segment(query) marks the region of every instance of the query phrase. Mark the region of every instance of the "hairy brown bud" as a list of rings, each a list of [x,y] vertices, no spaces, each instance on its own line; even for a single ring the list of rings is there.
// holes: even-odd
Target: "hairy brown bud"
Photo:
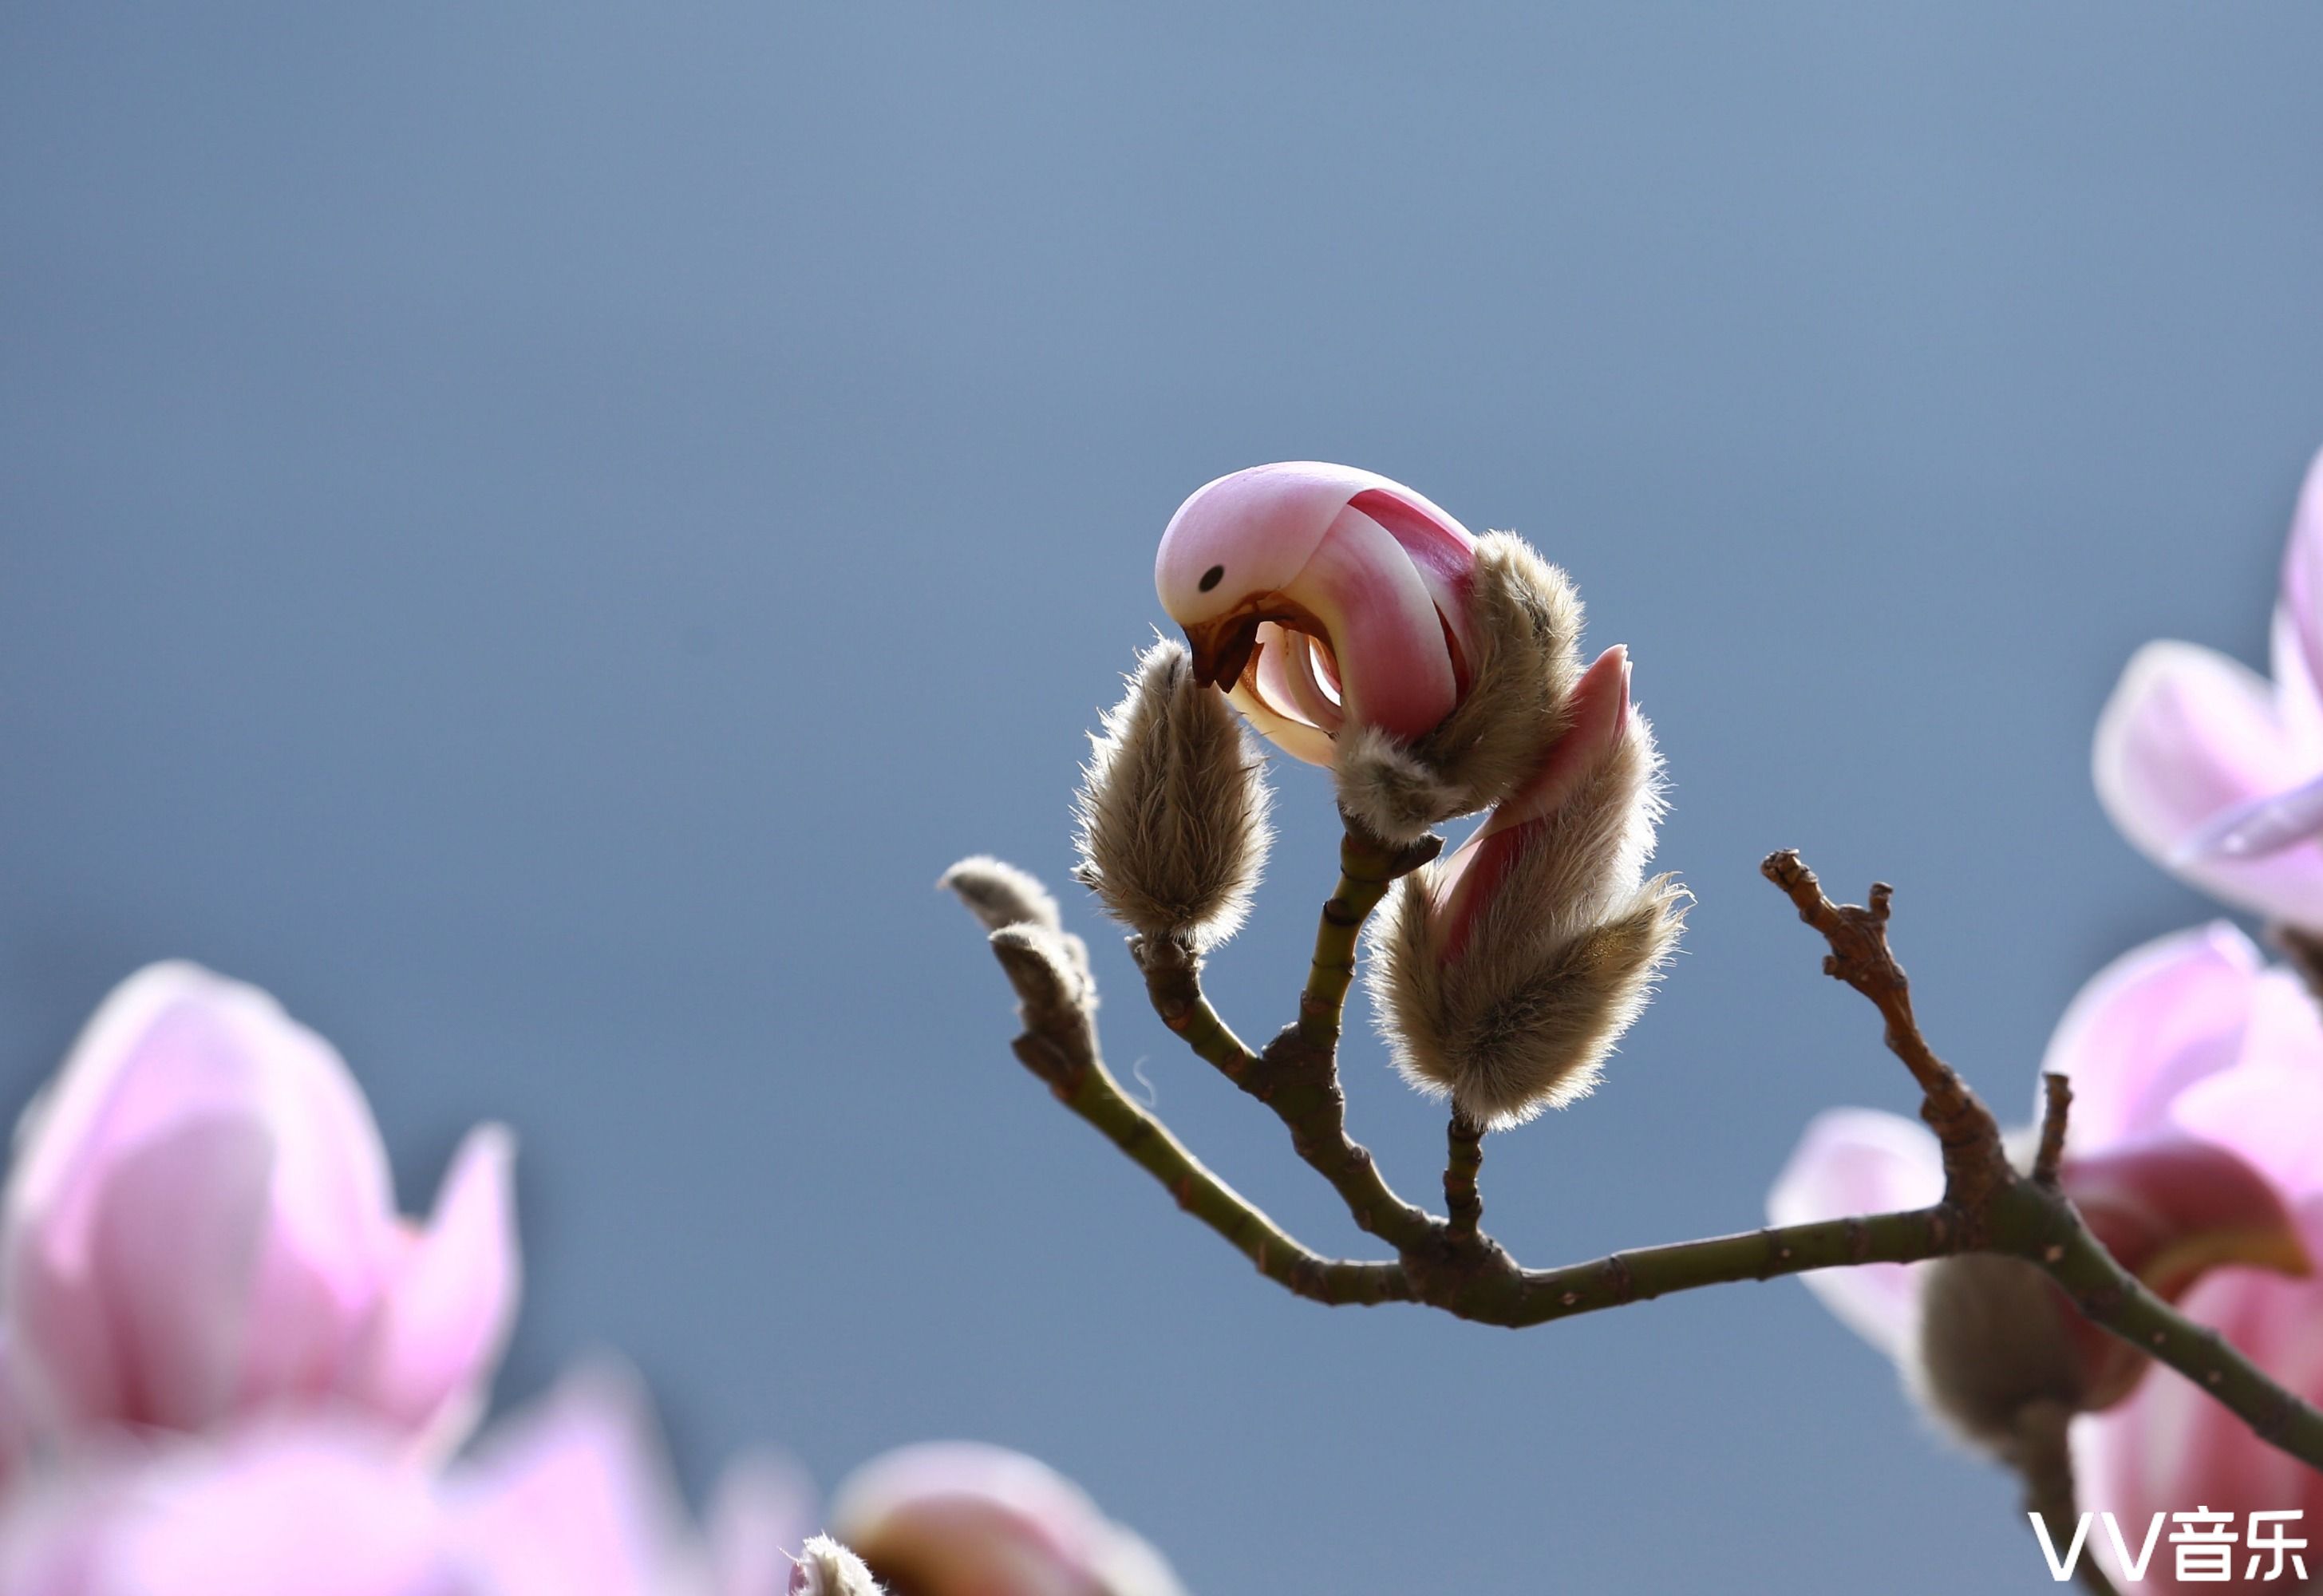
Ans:
[[[1271,836],[1262,762],[1224,695],[1196,684],[1185,647],[1164,639],[1142,654],[1125,698],[1103,718],[1077,803],[1079,878],[1093,888],[1114,917],[1143,934],[1189,938],[1199,948],[1221,942],[1239,926],[1262,871]]]
[[[1446,718],[1425,736],[1407,743],[1368,725],[1353,729],[1342,738],[1333,763],[1341,808],[1384,839],[1409,843],[1441,821],[1488,808],[1514,792],[1537,768],[1542,748],[1562,730],[1569,713],[1566,702],[1581,674],[1578,647],[1584,610],[1569,577],[1511,533],[1492,532],[1478,539],[1469,595],[1473,657],[1466,659],[1467,688]]]
[[[1446,1096],[1466,1118],[1502,1129],[1585,1096],[1598,1081],[1604,1057],[1641,1011],[1678,937],[1689,895],[1668,875],[1640,880],[1660,809],[1657,758],[1648,724],[1627,706],[1625,658],[1611,650],[1576,693],[1576,722],[1542,777],[1452,858],[1406,878],[1391,897],[1374,939],[1370,980],[1382,1029],[1405,1078],[1429,1095]]]

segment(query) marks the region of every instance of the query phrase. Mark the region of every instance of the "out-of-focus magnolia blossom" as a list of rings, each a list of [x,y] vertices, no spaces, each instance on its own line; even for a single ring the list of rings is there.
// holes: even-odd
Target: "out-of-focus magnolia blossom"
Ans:
[[[0,1587],[14,1596],[784,1596],[794,1566],[782,1547],[800,1546],[810,1525],[808,1496],[795,1477],[770,1461],[728,1477],[706,1540],[685,1522],[649,1412],[633,1381],[615,1370],[593,1369],[570,1378],[531,1411],[513,1417],[469,1461],[439,1473],[390,1433],[345,1412],[262,1417],[218,1437],[179,1436],[156,1445],[90,1450],[13,1499],[0,1520]]]
[[[2108,815],[2135,846],[2166,867],[2219,898],[2292,925],[2323,930],[2323,455],[2318,455],[2303,485],[2282,565],[2281,590],[2272,625],[2272,683],[2229,656],[2189,643],[2150,643],[2133,657],[2100,718],[2093,755],[2097,789]]]
[[[1156,559],[1156,592],[1189,642],[1195,681],[1222,687],[1258,731],[1299,759],[1334,768],[1342,806],[1385,839],[1409,840],[1437,821],[1496,803],[1535,771],[1561,727],[1564,702],[1577,677],[1581,605],[1566,575],[1510,535],[1477,537],[1422,494],[1372,472],[1312,461],[1253,467],[1214,481],[1189,496],[1167,526]]]
[[[2222,922],[2147,944],[2103,970],[2070,1006],[2043,1066],[2070,1077],[2074,1090],[2063,1180],[2093,1230],[2120,1261],[2196,1321],[2212,1326],[2306,1400],[2323,1401],[2323,1285],[2306,1266],[2323,1256],[2323,1022],[2309,994],[2230,925]],[[2323,1519],[2323,1478],[2275,1449],[2177,1371],[2136,1359],[2074,1316],[2089,1357],[2089,1408],[2070,1430],[2082,1509],[2116,1514],[2135,1554],[2154,1512],[2304,1510],[2309,1525]],[[1785,1224],[1926,1205],[1942,1197],[1940,1153],[1925,1128],[1892,1114],[1850,1108],[1814,1121],[1769,1197],[1771,1219]],[[1911,1371],[1921,1361],[1920,1287],[1935,1265],[1870,1265],[1803,1276],[1836,1315]],[[2175,1590],[2165,1547],[2137,1589]],[[2100,1533],[2089,1538],[2109,1565],[2115,1555]]]
[[[454,1441],[473,1419],[506,1335],[519,1289],[508,1134],[482,1126],[459,1149],[425,1227],[396,1215],[384,1148],[366,1103],[338,1054],[262,992],[179,962],[145,968],[115,989],[87,1024],[60,1075],[27,1111],[6,1188],[0,1247],[0,1318],[6,1338],[0,1409],[52,1445],[109,1430],[205,1432],[254,1413],[344,1407],[434,1445]]]
[[[1183,1589],[1162,1555],[1134,1533],[1110,1521],[1079,1487],[1033,1458],[997,1447],[967,1443],[934,1443],[905,1447],[867,1463],[839,1489],[831,1515],[832,1528],[883,1579],[916,1596],[1183,1596]]]
[[[26,1114],[7,1187],[0,1327],[0,1591],[9,1596],[863,1596],[875,1588],[852,1551],[816,1535],[813,1491],[794,1466],[769,1453],[729,1468],[701,1528],[687,1515],[642,1386],[618,1364],[586,1367],[446,1463],[497,1357],[517,1290],[507,1135],[486,1127],[463,1146],[425,1230],[394,1216],[381,1142],[363,1096],[338,1056],[259,992],[186,964],[141,971],[105,1001],[58,1078]],[[994,1448],[947,1446],[905,1450],[864,1467],[844,1507],[925,1596],[1180,1596],[1162,1560],[1041,1463]],[[996,877],[981,885],[1024,902],[1021,883]]]

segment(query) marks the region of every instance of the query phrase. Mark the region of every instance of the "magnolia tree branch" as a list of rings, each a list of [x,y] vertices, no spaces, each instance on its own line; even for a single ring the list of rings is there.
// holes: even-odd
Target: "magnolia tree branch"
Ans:
[[[2071,1094],[2052,1077],[2034,1174],[2012,1167],[1993,1115],[1924,1040],[1912,1011],[1908,982],[1886,940],[1891,889],[1875,885],[1868,906],[1833,905],[1794,851],[1771,855],[1761,867],[1830,946],[1824,970],[1860,992],[1882,1014],[1887,1046],[1912,1073],[1943,1152],[1944,1199],[1928,1208],[1792,1225],[1642,1249],[1547,1270],[1524,1269],[1481,1227],[1480,1139],[1457,1118],[1448,1133],[1445,1187],[1450,1217],[1436,1215],[1397,1196],[1364,1147],[1349,1136],[1335,1055],[1361,926],[1394,881],[1435,857],[1437,839],[1399,849],[1348,827],[1338,888],[1324,909],[1298,1019],[1258,1051],[1239,1039],[1201,995],[1199,955],[1189,942],[1137,936],[1130,940],[1157,1014],[1199,1056],[1282,1120],[1297,1154],[1332,1185],[1357,1225],[1395,1250],[1392,1261],[1334,1261],[1306,1248],[1198,1160],[1152,1114],[1124,1096],[1100,1059],[1094,1015],[1097,997],[1077,940],[1042,922],[1002,926],[990,940],[1019,996],[1025,1030],[1015,1050],[1067,1106],[1098,1128],[1268,1277],[1301,1296],[1331,1304],[1416,1301],[1475,1322],[1519,1328],[1696,1288],[1871,1262],[1916,1262],[1976,1250],[2022,1258],[2046,1271],[2093,1322],[2187,1376],[2282,1452],[2323,1470],[2323,1414],[2284,1390],[2212,1330],[2181,1316],[2110,1258],[2054,1183]]]

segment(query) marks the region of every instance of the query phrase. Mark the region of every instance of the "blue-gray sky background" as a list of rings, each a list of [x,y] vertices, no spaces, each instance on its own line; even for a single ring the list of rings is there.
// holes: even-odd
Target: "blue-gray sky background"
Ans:
[[[1749,1225],[1802,1123],[1832,1103],[1909,1106],[1905,1081],[1755,863],[1795,844],[1836,885],[1898,884],[1899,940],[1938,1045],[2016,1110],[2061,1005],[2108,956],[2209,913],[2113,837],[2089,791],[2089,730],[2121,661],[2145,637],[2177,634],[2258,657],[2294,484],[2323,431],[2323,13],[2291,5],[1271,6],[6,6],[0,53],[0,1099],[21,1101],[109,984],[145,959],[183,954],[267,986],[349,1053],[387,1128],[407,1208],[423,1205],[464,1125],[502,1117],[520,1132],[529,1297],[501,1394],[519,1400],[587,1348],[625,1348],[653,1379],[693,1483],[752,1439],[788,1444],[823,1480],[911,1437],[972,1435],[1049,1457],[1163,1546],[1198,1591],[2050,1589],[2006,1481],[1929,1439],[1879,1362],[1790,1282],[1711,1292],[1516,1335],[1406,1309],[1325,1312],[1262,1283],[1015,1064],[1005,992],[969,922],[930,886],[952,858],[988,848],[1060,879],[1080,738],[1152,623],[1152,546],[1178,500],[1216,473],[1277,457],[1343,459],[1409,481],[1475,527],[1515,527],[1572,569],[1591,604],[1591,643],[1628,642],[1677,785],[1661,855],[1700,894],[1685,959],[1593,1100],[1491,1146],[1489,1218],[1532,1261]],[[1267,1117],[1206,1074],[1140,1009],[1126,958],[1073,894],[1109,990],[1108,1047],[1205,1157],[1312,1242],[1360,1243]],[[1334,839],[1324,782],[1281,769],[1283,834],[1257,922],[1216,964],[1215,995],[1247,1032],[1287,1017]],[[1431,1186],[1442,1133],[1364,1034],[1347,1058],[1355,1126],[1409,1189]]]

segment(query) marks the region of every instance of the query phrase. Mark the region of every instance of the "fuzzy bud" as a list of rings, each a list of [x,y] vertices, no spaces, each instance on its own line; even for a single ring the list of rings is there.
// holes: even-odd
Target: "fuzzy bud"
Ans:
[[[1468,640],[1464,689],[1448,716],[1417,739],[1401,739],[1375,726],[1348,727],[1338,739],[1334,768],[1340,806],[1384,839],[1409,843],[1442,821],[1484,809],[1516,791],[1538,766],[1543,748],[1570,720],[1569,698],[1582,673],[1578,650],[1584,607],[1568,576],[1510,533],[1492,532],[1478,538],[1467,591]]]
[[[1272,838],[1267,821],[1270,799],[1259,759],[1224,697],[1196,683],[1188,650],[1175,642],[1158,641],[1141,656],[1124,700],[1103,717],[1077,802],[1079,878],[1095,890],[1112,916],[1141,933],[1212,946],[1230,936],[1244,916]]]
[[[1593,665],[1569,699],[1569,721],[1536,775],[1452,858],[1406,878],[1392,895],[1375,937],[1371,978],[1375,1005],[1400,1069],[1421,1091],[1449,1098],[1461,1115],[1490,1128],[1504,1128],[1577,1099],[1593,1087],[1607,1052],[1640,1012],[1682,926],[1687,894],[1667,876],[1641,879],[1661,807],[1658,757],[1648,722],[1629,705],[1627,654],[1615,647]]]
[[[880,1596],[882,1588],[859,1556],[828,1536],[814,1536],[804,1542],[788,1583],[788,1596]]]
[[[1061,955],[1080,986],[1088,989],[1088,1006],[1095,1006],[1094,986],[1086,944],[1079,936],[1063,931],[1058,902],[1039,879],[1024,870],[990,856],[978,855],[959,861],[943,874],[936,885],[952,891],[987,931],[997,932],[1020,924],[1047,934],[1042,947]]]
[[[938,888],[954,892],[987,931],[996,931],[1012,924],[1029,922],[1053,930],[1061,930],[1060,910],[1055,897],[1032,874],[991,856],[980,855],[962,859],[949,868],[938,881]]]

